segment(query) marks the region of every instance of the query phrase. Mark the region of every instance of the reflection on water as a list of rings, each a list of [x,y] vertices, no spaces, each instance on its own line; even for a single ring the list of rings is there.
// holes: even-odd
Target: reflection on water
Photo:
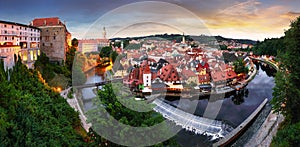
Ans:
[[[252,113],[265,98],[272,99],[272,89],[275,85],[274,81],[274,77],[276,70],[269,66],[256,63],[258,73],[254,79],[242,90],[237,92],[226,94],[224,99],[222,98],[215,101],[223,101],[223,103],[219,113],[216,119],[224,121],[234,127],[238,126],[242,122]],[[190,132],[184,131],[179,131],[177,138],[178,143],[183,146],[206,146],[211,144],[206,136],[196,135]],[[196,100],[185,99],[181,101],[180,108],[181,109],[187,112],[193,113],[202,117],[209,102],[208,97],[207,98]],[[94,88],[83,88],[82,91],[84,98],[84,106],[85,110],[90,110],[93,106],[91,99],[95,98],[95,95],[92,90]],[[93,71],[87,74],[87,84],[91,83],[102,82],[103,78],[102,74],[95,74],[95,71]],[[178,104],[178,100],[168,99],[167,102],[175,106]],[[194,105],[196,105],[196,112],[190,112],[189,108]],[[96,69],[96,73],[100,73],[97,71]],[[211,96],[216,98],[217,96]]]
[[[92,99],[96,97],[96,96],[93,91],[93,89],[96,87],[93,87],[89,88],[83,88],[81,91],[83,96],[84,110],[88,111],[89,110],[94,107],[93,106]],[[92,71],[86,74],[87,76],[87,80],[85,84],[95,83],[103,81],[103,76],[98,74],[95,74],[95,71]]]
[[[276,70],[275,70],[268,66],[261,66],[260,64],[256,64],[258,69],[258,73],[254,79],[241,91],[232,93],[230,95],[226,95],[223,101],[222,107],[216,119],[224,121],[234,127],[238,126],[241,123],[258,107],[265,98],[272,99],[272,94],[273,90],[272,89],[275,85],[274,81],[274,77]],[[186,131],[182,131],[178,133],[177,139],[181,146],[210,146],[211,142],[207,141],[207,137],[199,135],[195,135]],[[192,102],[197,104],[197,108],[194,114],[197,115],[202,116],[209,101],[208,99],[204,99],[200,100],[193,100]],[[176,106],[176,100],[174,101],[169,101]]]
[[[239,105],[243,103],[245,101],[244,99],[248,97],[249,92],[250,91],[246,88],[243,89],[239,91],[236,91],[232,97],[231,99],[232,101],[235,105]]]

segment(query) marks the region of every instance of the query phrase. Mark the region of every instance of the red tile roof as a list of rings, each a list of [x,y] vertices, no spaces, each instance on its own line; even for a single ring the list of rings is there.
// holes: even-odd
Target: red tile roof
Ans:
[[[198,75],[198,79],[199,83],[210,82],[210,75],[208,74],[204,75]]]
[[[225,81],[226,81],[226,73],[225,73],[221,71],[215,71],[211,73],[212,79],[214,82]]]
[[[180,78],[179,74],[178,73],[174,67],[170,64],[167,65],[163,67],[162,67],[161,71],[162,71],[160,75],[159,74],[160,79],[164,81],[171,82],[181,81]]]
[[[37,18],[33,20],[33,26],[37,27],[44,26],[53,26],[60,25],[64,25],[59,19],[58,17],[53,17],[51,18]]]
[[[233,79],[237,77],[237,75],[233,70],[229,70],[226,75],[226,78],[229,79]]]
[[[197,76],[193,71],[184,69],[183,68],[182,72],[181,72],[185,79],[188,79],[189,77],[193,77]]]
[[[143,70],[143,74],[150,74],[151,72],[148,64],[146,65],[145,66]]]

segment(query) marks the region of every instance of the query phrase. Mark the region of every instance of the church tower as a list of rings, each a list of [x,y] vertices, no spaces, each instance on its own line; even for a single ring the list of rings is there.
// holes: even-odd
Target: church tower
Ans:
[[[103,27],[103,33],[102,31],[103,37],[103,39],[106,39],[106,29],[107,28]]]
[[[185,38],[184,32],[183,31],[182,43],[185,44],[186,43]]]

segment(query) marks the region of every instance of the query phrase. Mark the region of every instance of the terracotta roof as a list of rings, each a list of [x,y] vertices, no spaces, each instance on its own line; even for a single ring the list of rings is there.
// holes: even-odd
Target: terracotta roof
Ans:
[[[208,82],[210,82],[210,75],[208,74],[204,75],[198,75],[198,79],[199,83]]]
[[[184,69],[181,71],[182,76],[186,79],[188,79],[190,77],[196,77],[197,76],[193,71]]]
[[[34,24],[32,25],[36,27],[45,26],[51,26],[64,25],[59,19],[58,17],[54,17],[50,18],[38,18],[34,19],[32,23]]]
[[[170,64],[167,65],[163,67],[162,66],[161,73],[159,76],[161,80],[171,82],[180,81],[180,77],[178,73],[174,67]]]
[[[214,82],[225,81],[226,81],[226,73],[225,73],[221,71],[215,71],[211,73],[212,79]]]
[[[226,74],[226,78],[228,79],[232,79],[237,77],[237,74],[232,70],[228,71]]]
[[[143,73],[146,74],[150,74],[151,72],[148,64],[146,65],[145,66],[143,70]]]
[[[196,70],[199,72],[203,69],[204,69],[208,70],[209,68],[209,64],[206,62],[203,61],[197,65],[199,66],[195,68],[197,69]]]

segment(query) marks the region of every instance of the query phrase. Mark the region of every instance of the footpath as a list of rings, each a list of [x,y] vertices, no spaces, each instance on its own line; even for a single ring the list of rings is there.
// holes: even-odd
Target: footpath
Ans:
[[[91,123],[87,123],[87,119],[82,110],[81,107],[80,107],[75,94],[73,94],[73,98],[69,99],[71,98],[67,98],[67,96],[71,88],[69,88],[65,90],[60,93],[61,96],[65,98],[70,106],[74,109],[75,109],[75,111],[79,112],[79,117],[81,121],[82,126],[88,133],[90,126],[91,128]]]
[[[260,128],[257,132],[257,133],[253,135],[251,139],[245,144],[245,146],[249,146],[264,147],[269,147],[272,141],[272,138],[276,135],[279,125],[284,119],[283,115],[281,114],[274,114],[273,111],[271,111]]]

